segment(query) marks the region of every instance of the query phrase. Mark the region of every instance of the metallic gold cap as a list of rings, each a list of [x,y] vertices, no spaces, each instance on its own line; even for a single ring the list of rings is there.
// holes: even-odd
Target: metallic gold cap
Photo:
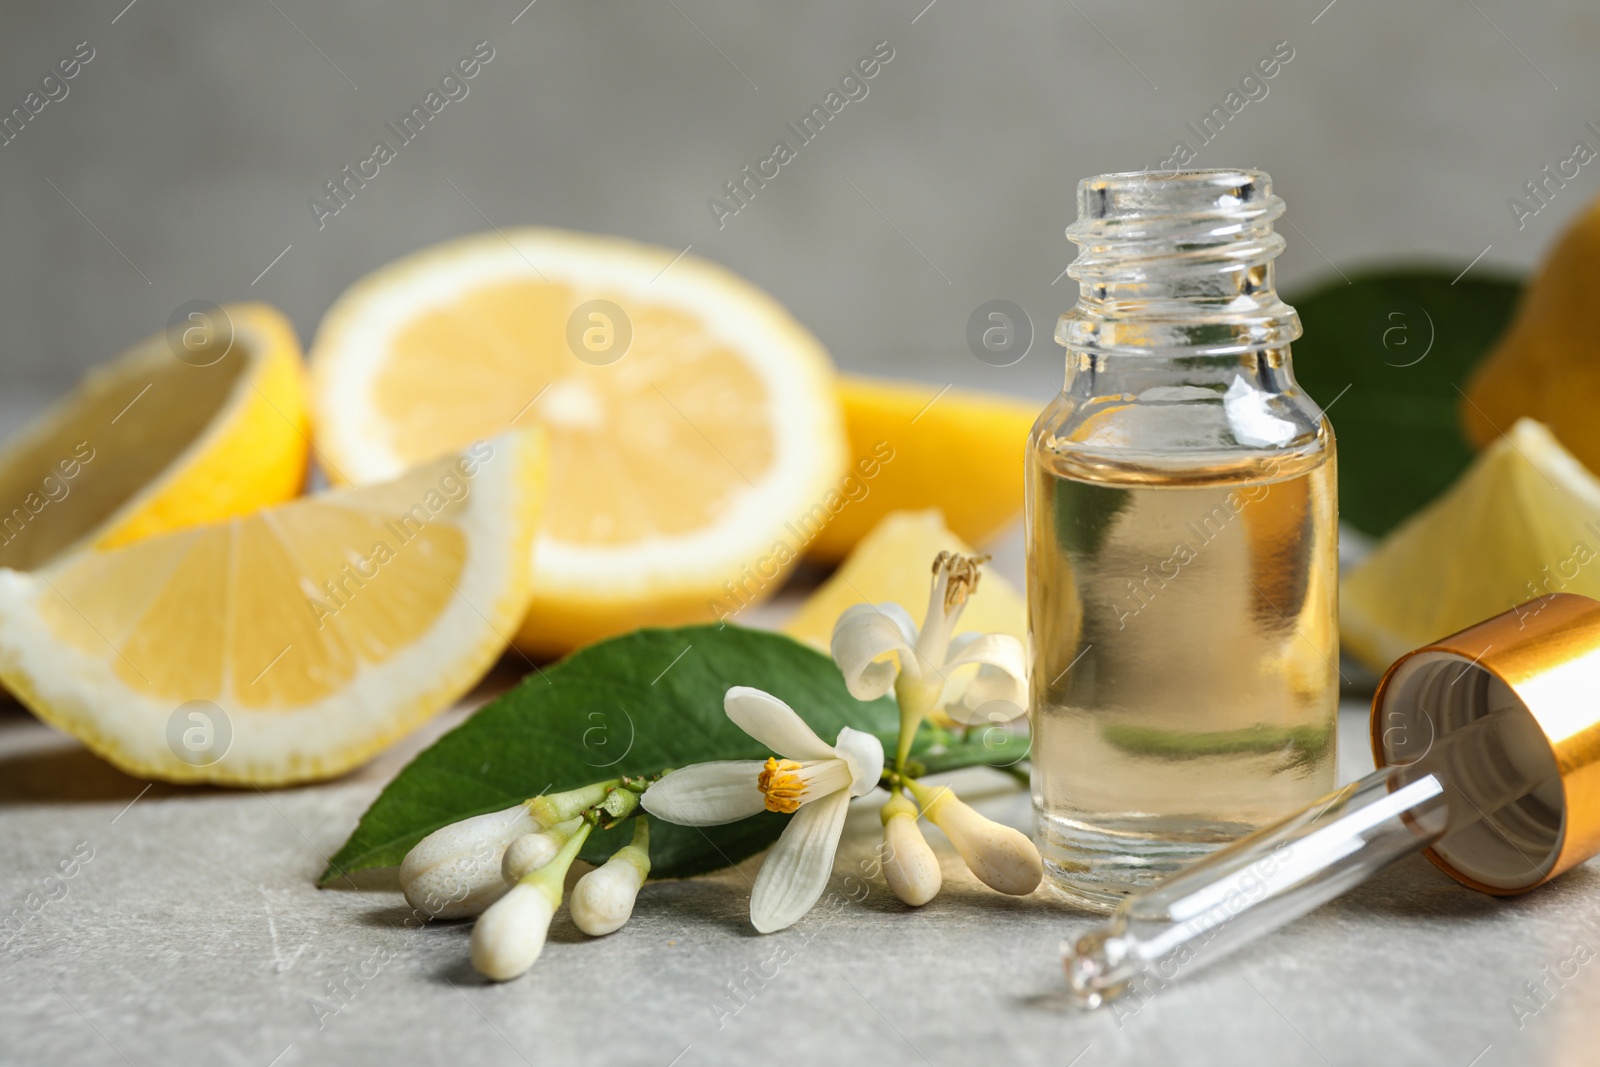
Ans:
[[[1555,768],[1544,787],[1491,815],[1457,841],[1425,850],[1430,860],[1461,883],[1487,893],[1506,896],[1534,888],[1600,852],[1600,601],[1560,592],[1525,604],[1400,657],[1387,671],[1374,697],[1371,725],[1372,748],[1378,767],[1414,760],[1440,736],[1501,708],[1519,708],[1530,716]],[[1532,761],[1543,764],[1545,753],[1537,750]]]

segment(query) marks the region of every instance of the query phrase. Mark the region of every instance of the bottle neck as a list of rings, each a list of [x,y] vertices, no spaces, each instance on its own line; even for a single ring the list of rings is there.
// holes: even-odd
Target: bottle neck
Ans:
[[[1183,359],[1234,357],[1271,350],[1287,359],[1288,345],[1302,333],[1298,315],[1276,293],[1273,261],[1286,244],[1272,225],[1284,212],[1284,202],[1272,192],[1270,177],[1258,170],[1192,171],[1169,176],[1157,173],[1112,174],[1084,180],[1078,187],[1079,218],[1066,231],[1080,252],[1068,270],[1080,286],[1077,304],[1057,323],[1056,340],[1068,349],[1069,371],[1074,357],[1155,356]]]

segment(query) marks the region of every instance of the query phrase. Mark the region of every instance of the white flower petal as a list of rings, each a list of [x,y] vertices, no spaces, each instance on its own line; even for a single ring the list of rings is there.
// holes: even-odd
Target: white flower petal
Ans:
[[[918,627],[909,613],[902,605],[896,602],[882,602],[875,604],[856,604],[841,614],[840,621],[857,614],[871,613],[887,617],[898,629],[907,645],[914,645],[918,636]]]
[[[859,604],[842,613],[833,631],[831,653],[843,676],[848,690],[857,700],[871,700],[883,696],[892,688],[898,671],[902,669],[916,670],[916,629],[906,612],[897,604],[887,603],[882,605]],[[897,654],[898,662],[878,658],[892,652]]]
[[[673,771],[648,787],[640,802],[648,812],[672,823],[695,826],[720,825],[752,816],[765,810],[765,798],[759,788],[758,779],[764,765],[763,761],[719,761],[693,765]]]
[[[839,733],[835,748],[838,755],[849,767],[852,779],[849,792],[852,797],[863,795],[876,787],[881,777],[885,760],[883,745],[876,735],[845,726]]]
[[[784,929],[802,917],[819,900],[830,876],[850,797],[841,791],[804,805],[794,814],[763,865],[754,886],[751,899],[751,920],[756,929],[763,933]]]
[[[950,655],[944,667],[947,673],[964,666],[979,665],[977,673],[964,688],[959,704],[953,703],[945,708],[954,720],[970,725],[982,722],[998,723],[1012,720],[1027,711],[1027,668],[1025,651],[1020,641],[1010,635],[966,633],[951,641]]]
[[[948,669],[974,663],[988,664],[1008,672],[1020,681],[1025,681],[1027,672],[1026,655],[1021,641],[1011,635],[991,633],[986,634],[964,633],[952,640],[944,666]]]
[[[817,735],[792,708],[776,697],[759,689],[737,686],[727,690],[724,703],[727,716],[746,733],[780,756],[800,762],[835,758],[832,748]]]

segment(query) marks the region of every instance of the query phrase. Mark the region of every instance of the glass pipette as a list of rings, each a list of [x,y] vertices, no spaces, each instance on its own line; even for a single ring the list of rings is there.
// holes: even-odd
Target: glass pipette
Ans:
[[[1410,764],[1385,766],[1276,824],[1242,839],[1121,903],[1108,924],[1061,946],[1069,985],[1089,1006],[1097,1006],[1149,978],[1166,983],[1213,962],[1351,888],[1394,860],[1431,845],[1443,847],[1557,779],[1557,768],[1534,720],[1521,707],[1502,707],[1436,739],[1427,752]],[[1535,855],[1528,862],[1536,867],[1552,858]]]

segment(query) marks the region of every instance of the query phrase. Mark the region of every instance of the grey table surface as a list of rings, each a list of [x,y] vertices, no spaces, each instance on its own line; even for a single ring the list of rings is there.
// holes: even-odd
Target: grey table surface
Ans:
[[[329,1063],[567,1064],[854,1063],[949,1065],[994,1061],[1095,1067],[1100,1064],[1595,1064],[1594,1016],[1599,1006],[1600,880],[1592,863],[1525,897],[1496,900],[1459,887],[1419,857],[1407,858],[1351,893],[1211,969],[1116,1011],[1080,1012],[1066,1000],[1057,945],[1097,921],[1040,890],[1027,899],[1004,898],[978,885],[935,829],[946,888],[928,907],[906,910],[877,879],[840,910],[817,910],[787,932],[761,937],[747,924],[748,889],[759,859],[713,876],[647,885],[630,924],[610,937],[590,941],[559,915],[545,953],[528,977],[502,986],[483,983],[467,962],[468,924],[412,925],[392,872],[320,891],[313,883],[373,797],[410,756],[518,676],[504,664],[467,700],[360,772],[332,783],[261,793],[151,785],[123,775],[13,706],[0,706],[0,1055],[5,1064],[236,1064],[252,1067]],[[965,771],[964,789],[987,815],[1027,828],[1028,798],[994,771]],[[1369,771],[1364,703],[1352,697],[1340,708],[1341,776],[1347,780]],[[834,885],[866,862],[880,835],[874,811],[859,802],[848,821]],[[1016,538],[1001,545],[997,567],[1019,572]],[[760,618],[775,621],[797,596],[792,590]],[[48,881],[64,860],[76,874]]]

